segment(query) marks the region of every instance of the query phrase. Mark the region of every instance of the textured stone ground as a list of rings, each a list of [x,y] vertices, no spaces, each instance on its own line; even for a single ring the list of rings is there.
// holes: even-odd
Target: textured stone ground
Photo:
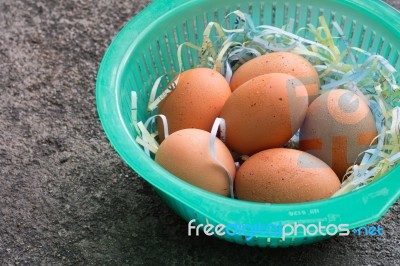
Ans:
[[[386,237],[337,237],[323,242],[297,248],[283,249],[259,249],[236,245],[208,237],[188,237],[186,224],[161,201],[150,186],[141,179],[124,164],[109,144],[98,122],[94,96],[95,80],[100,61],[112,38],[127,21],[147,5],[149,1],[96,0],[0,0],[0,226],[0,265],[152,265],[165,264],[188,265],[192,264],[205,265],[283,264],[292,265],[400,265],[400,238],[397,229],[400,218],[400,204],[395,204],[379,223],[387,232]],[[400,1],[389,1],[393,6],[400,7]]]

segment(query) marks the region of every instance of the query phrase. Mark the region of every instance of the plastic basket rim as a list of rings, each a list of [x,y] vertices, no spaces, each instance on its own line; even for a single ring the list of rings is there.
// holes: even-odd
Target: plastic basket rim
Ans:
[[[200,189],[177,178],[165,170],[146,155],[135,141],[122,143],[114,140],[114,133],[118,132],[127,138],[131,138],[128,133],[125,124],[121,121],[120,125],[113,123],[111,127],[109,122],[120,117],[120,110],[117,99],[108,99],[107,103],[114,103],[118,110],[106,110],[102,102],[105,98],[104,93],[114,89],[113,96],[117,95],[115,88],[119,75],[120,67],[124,65],[127,52],[135,46],[127,40],[127,35],[138,23],[144,16],[153,16],[153,23],[162,17],[159,12],[163,11],[165,17],[168,12],[172,12],[187,5],[206,1],[191,1],[177,0],[171,1],[155,0],[135,17],[129,21],[114,39],[105,54],[99,68],[96,84],[96,102],[100,121],[107,136],[113,147],[125,162],[140,176],[164,193],[178,201],[183,203],[205,216],[209,216],[205,208],[194,206],[187,197],[177,196],[173,188],[178,188],[185,192],[191,193],[192,197],[201,197],[203,204],[207,201],[213,202],[226,203],[226,206],[240,208],[255,208],[263,211],[272,212],[278,209],[287,211],[292,210],[314,208],[329,208],[341,202],[348,203],[349,199],[373,193],[379,187],[385,186],[390,181],[394,180],[396,174],[400,175],[400,165],[382,178],[371,184],[359,190],[334,198],[311,202],[288,204],[271,204],[251,202],[223,197]],[[350,227],[354,227],[378,220],[397,199],[400,195],[400,190],[396,193],[392,192],[391,198],[381,205],[374,216],[366,217],[350,223]],[[399,16],[400,13],[385,3],[369,0],[362,3],[374,4],[374,12],[384,11]],[[329,2],[353,6],[354,9],[361,1],[355,0],[340,1],[336,0],[329,0]],[[133,160],[129,154],[131,148],[142,151],[134,154],[138,157]],[[390,22],[386,16],[379,16],[383,21]],[[400,36],[400,30],[396,30],[396,35]],[[145,28],[140,34],[145,34]],[[166,180],[159,180],[161,176]],[[115,51],[117,46],[119,51]]]

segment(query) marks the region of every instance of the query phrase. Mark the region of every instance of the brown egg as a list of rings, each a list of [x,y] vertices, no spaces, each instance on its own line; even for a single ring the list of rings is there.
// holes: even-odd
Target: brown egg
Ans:
[[[236,170],[232,155],[222,141],[216,138],[214,148],[219,163],[214,160],[210,152],[209,145],[211,134],[203,130],[195,129],[184,129],[175,132],[165,139],[161,144],[155,156],[155,161],[167,170],[176,176],[195,186],[220,195],[228,196],[230,192],[229,177],[226,171],[227,169],[234,178]]]
[[[341,179],[348,168],[355,163],[356,158],[360,153],[368,148],[371,142],[377,135],[375,120],[367,104],[359,97],[351,91],[340,89],[336,89],[325,93],[319,97],[310,105],[305,119],[300,131],[300,149],[316,156],[332,167],[332,168]]]
[[[275,203],[287,203],[306,202],[318,200],[331,197],[340,187],[340,183],[336,175],[331,168],[319,159],[307,153],[293,149],[278,148],[262,151],[252,156],[242,164],[237,173],[235,180],[235,187],[236,195],[239,199],[258,202]]]
[[[166,116],[168,123],[169,132],[172,133],[178,130],[186,128],[195,128],[210,131],[215,120],[218,116],[225,102],[231,93],[229,85],[225,78],[219,73],[214,70],[206,68],[196,68],[185,71],[180,74],[179,80],[177,86],[164,100],[160,102],[158,109],[158,113]],[[164,133],[161,119],[157,120],[160,139],[164,140]]]
[[[306,89],[299,80],[294,77],[287,74],[279,73],[272,73],[258,76],[245,83],[235,90],[226,102],[221,112],[221,117],[225,119],[227,128],[226,137],[226,143],[228,147],[241,154],[251,155],[259,151],[271,148],[281,147],[289,140],[302,124],[308,107],[308,97]]]
[[[318,74],[310,62],[308,62],[303,56],[288,52],[273,52],[255,58],[247,62],[238,68],[232,77],[230,84],[232,91],[236,90],[241,85],[247,81],[257,76],[270,73],[284,73],[289,74],[300,79],[306,87],[310,99],[309,100],[310,103],[319,95],[319,79]]]

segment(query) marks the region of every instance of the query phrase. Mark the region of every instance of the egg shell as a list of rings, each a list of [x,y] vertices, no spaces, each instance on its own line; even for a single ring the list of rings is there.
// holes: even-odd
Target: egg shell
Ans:
[[[302,83],[296,78],[290,75],[281,73],[272,73],[258,76],[241,85],[238,89],[235,90],[225,103],[220,116],[225,119],[227,128],[226,137],[226,143],[228,147],[241,154],[250,155],[265,149],[281,147],[287,142],[299,128],[304,120],[308,105],[308,97],[306,89]]]
[[[237,69],[233,75],[230,84],[232,91],[236,90],[241,85],[247,81],[257,76],[270,73],[282,73],[289,74],[300,79],[306,87],[309,97],[310,104],[319,94],[319,89],[320,87],[318,74],[312,64],[303,57],[294,53],[288,52],[271,52],[248,61]]]
[[[258,202],[273,203],[291,203],[315,201],[331,197],[340,187],[340,183],[337,176],[329,166],[319,159],[307,153],[298,150],[281,148],[262,151],[252,156],[241,165],[237,173],[235,180],[235,189],[236,195],[239,199]]]
[[[169,93],[167,97],[160,102],[158,109],[158,113],[166,116],[168,123],[169,134],[185,128],[195,128],[210,131],[215,120],[218,116],[225,102],[231,93],[229,85],[225,78],[219,73],[214,70],[206,68],[194,68],[181,73],[176,87],[173,91]],[[164,131],[161,118],[157,120],[160,139],[164,140]]]
[[[215,139],[215,151],[218,162],[213,159],[209,147],[211,134],[203,130],[195,129],[184,129],[175,132],[165,139],[161,144],[155,156],[155,161],[171,173],[185,181],[193,185],[211,192],[225,196],[228,196],[230,192],[229,177],[226,170],[234,177],[236,169],[232,156],[225,144],[218,138]]]
[[[354,164],[359,154],[368,148],[370,143],[378,135],[374,118],[367,104],[358,96],[351,91],[340,89],[335,89],[321,95],[309,106],[306,117],[300,131],[300,141],[299,145],[300,149],[316,156],[332,167],[332,168],[341,179],[348,168]]]

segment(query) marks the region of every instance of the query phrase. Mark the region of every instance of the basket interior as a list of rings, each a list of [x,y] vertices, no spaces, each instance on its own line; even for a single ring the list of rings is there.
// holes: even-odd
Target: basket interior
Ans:
[[[138,119],[144,121],[151,115],[146,109],[151,88],[156,78],[166,73],[178,70],[177,47],[184,42],[191,42],[197,45],[201,45],[203,32],[208,22],[214,21],[227,28],[232,28],[234,21],[233,15],[229,19],[225,19],[226,14],[238,9],[251,15],[256,26],[264,24],[279,27],[287,24],[290,19],[294,19],[293,33],[309,24],[318,25],[318,16],[324,16],[334,36],[338,36],[338,32],[331,26],[331,21],[336,21],[342,28],[351,46],[359,47],[373,54],[378,54],[388,59],[396,69],[400,69],[399,47],[392,43],[393,36],[386,29],[363,14],[356,14],[350,9],[338,9],[322,1],[307,1],[307,4],[300,4],[295,1],[281,1],[277,2],[267,1],[233,1],[229,4],[222,5],[225,1],[219,1],[208,5],[202,5],[196,10],[184,10],[165,21],[160,21],[160,28],[152,27],[153,31],[146,33],[145,41],[136,45],[131,54],[127,55],[127,68],[123,70],[121,81],[125,83],[120,91],[121,107],[125,124],[129,126],[131,122],[130,111],[130,90],[138,91],[139,103],[139,113]],[[199,53],[191,49],[183,48],[182,56],[184,69],[196,67],[199,63]],[[311,38],[310,33],[302,31],[299,36]],[[366,56],[357,56],[358,63],[364,61]],[[136,135],[131,126],[126,127],[131,129],[131,134]]]

